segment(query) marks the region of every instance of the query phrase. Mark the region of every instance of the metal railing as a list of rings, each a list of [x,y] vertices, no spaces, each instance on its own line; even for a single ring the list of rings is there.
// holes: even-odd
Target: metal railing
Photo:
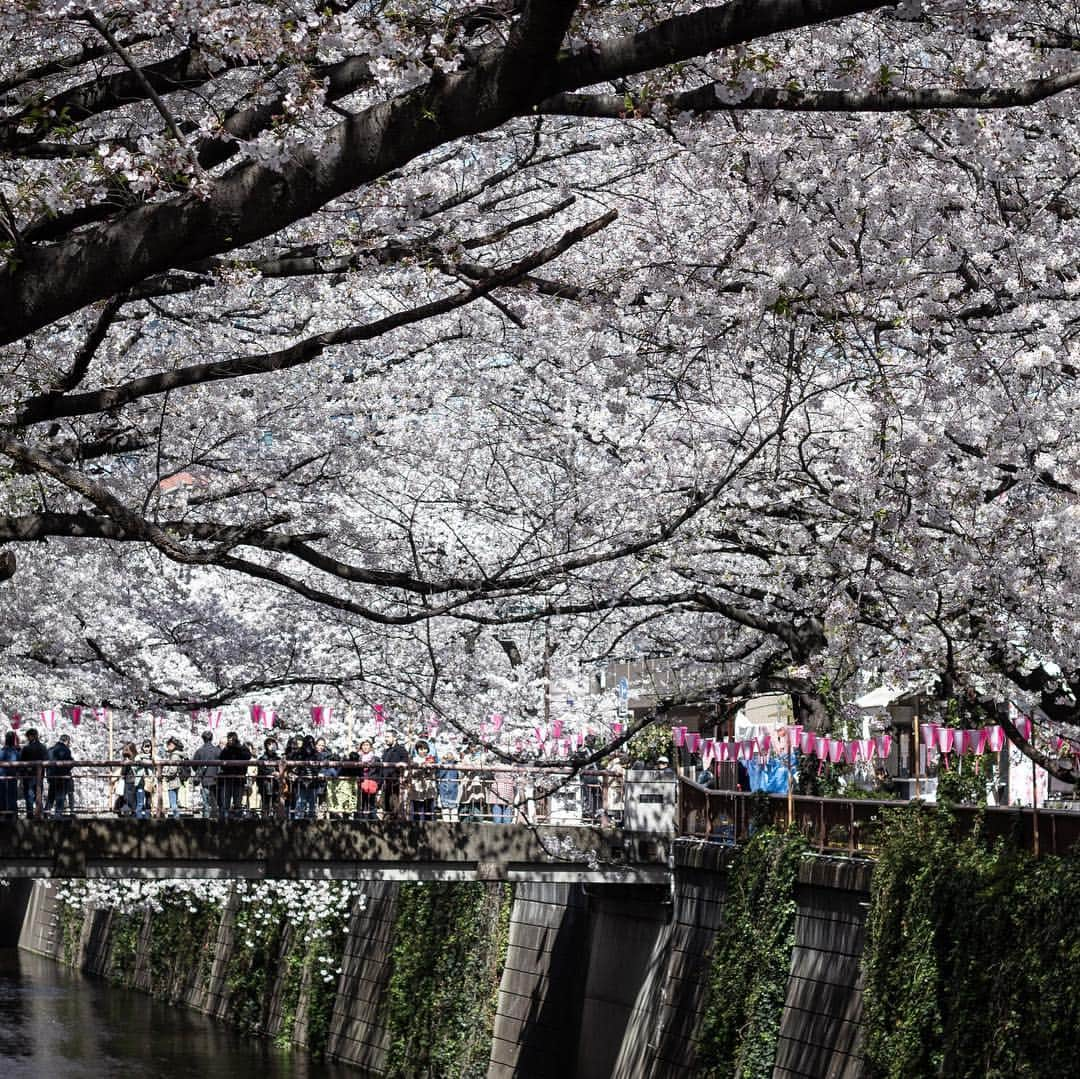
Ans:
[[[783,828],[794,825],[818,851],[875,852],[880,844],[884,811],[910,804],[901,801],[756,794],[706,788],[680,776],[678,798],[679,835],[723,843],[746,841],[756,828],[768,825]],[[950,806],[949,810],[961,829],[970,829],[978,821],[988,841],[1009,838],[1035,852],[1065,854],[1080,841],[1080,812],[1028,807]],[[927,810],[937,812],[936,806],[926,805]]]
[[[476,823],[537,823],[619,825],[623,816],[624,774],[610,771],[576,771],[570,767],[440,764],[389,764],[331,760],[228,761],[135,759],[118,761],[0,762],[0,817],[58,818],[115,816],[141,818],[295,819],[442,820]]]

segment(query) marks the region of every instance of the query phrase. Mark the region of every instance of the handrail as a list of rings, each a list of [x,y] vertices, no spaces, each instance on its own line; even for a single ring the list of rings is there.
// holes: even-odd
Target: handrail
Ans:
[[[819,851],[845,850],[849,853],[877,850],[882,811],[913,804],[899,800],[833,798],[808,795],[765,795],[767,802],[760,802],[762,795],[756,792],[724,791],[706,788],[685,777],[679,777],[679,835],[715,842],[739,842],[751,836],[754,826],[748,810],[751,799],[761,806],[766,821],[778,827],[793,826],[803,833]],[[1035,852],[1064,853],[1080,843],[1080,813],[1075,810],[1004,806],[949,805],[949,812],[962,823],[973,824],[980,818],[985,835],[993,839],[1011,836]],[[938,811],[934,803],[916,802],[934,813]]]

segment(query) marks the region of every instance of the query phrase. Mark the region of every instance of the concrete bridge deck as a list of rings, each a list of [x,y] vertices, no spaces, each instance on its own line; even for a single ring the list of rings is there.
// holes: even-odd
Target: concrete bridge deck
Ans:
[[[69,820],[15,820],[0,828],[0,879],[33,877],[61,879],[104,878],[147,879],[190,878],[453,880],[661,884],[670,881],[671,840],[664,836],[589,826],[535,825],[482,825],[442,822],[299,821],[188,819],[147,820],[90,818]]]

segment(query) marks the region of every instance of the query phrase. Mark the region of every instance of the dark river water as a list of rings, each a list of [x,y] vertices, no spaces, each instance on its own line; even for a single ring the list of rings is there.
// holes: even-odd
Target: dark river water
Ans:
[[[129,1079],[233,1079],[293,1077],[297,1079],[359,1079],[362,1071],[313,1061],[303,1052],[278,1050],[268,1039],[247,1037],[199,1013],[87,977],[57,963],[15,949],[0,949],[0,1079],[103,1079],[114,1076]]]

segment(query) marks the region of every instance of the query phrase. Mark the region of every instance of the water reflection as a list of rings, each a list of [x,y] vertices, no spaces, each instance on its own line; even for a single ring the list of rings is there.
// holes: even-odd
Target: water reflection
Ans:
[[[304,1052],[279,1050],[267,1039],[247,1037],[188,1008],[170,1005],[80,974],[55,962],[12,949],[0,949],[0,1074],[3,1078],[98,1079],[136,1075],[182,1079],[189,1074],[205,1079],[359,1079],[364,1073],[356,1069],[312,1061]]]

